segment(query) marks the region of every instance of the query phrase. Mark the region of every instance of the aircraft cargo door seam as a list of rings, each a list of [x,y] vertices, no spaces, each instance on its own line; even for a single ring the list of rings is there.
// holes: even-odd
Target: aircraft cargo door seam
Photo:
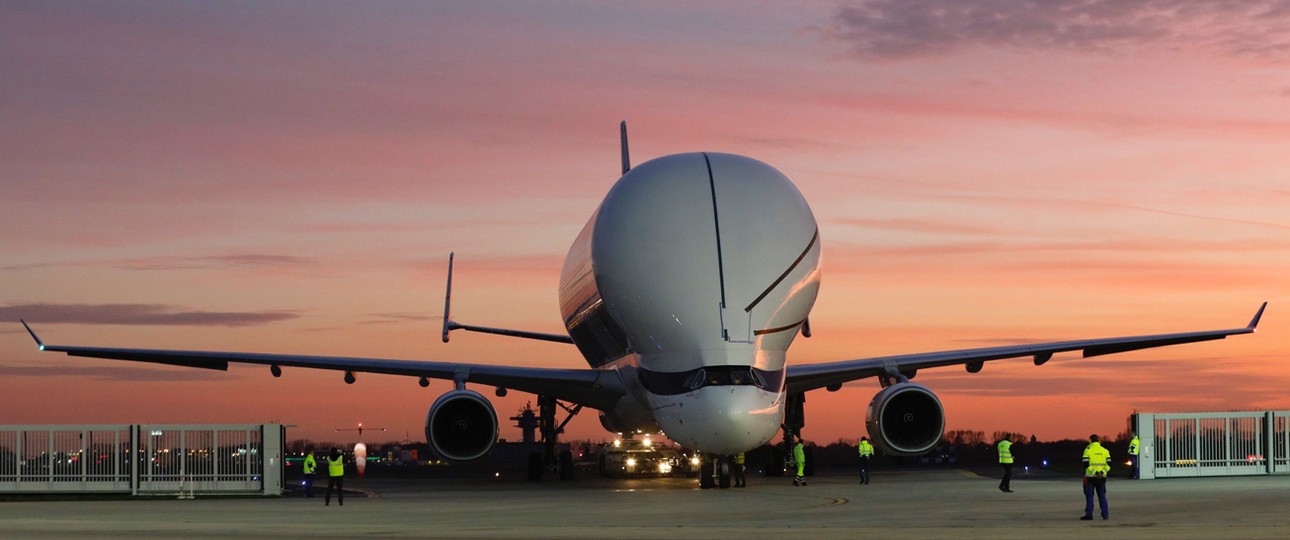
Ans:
[[[750,312],[795,269],[798,267],[801,262],[807,255],[815,244],[818,239],[818,227],[806,247],[786,270],[754,300],[743,310],[746,312]]]

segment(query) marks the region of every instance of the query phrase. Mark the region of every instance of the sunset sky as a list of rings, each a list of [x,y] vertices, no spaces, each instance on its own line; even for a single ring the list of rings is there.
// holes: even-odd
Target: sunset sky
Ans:
[[[811,320],[814,337],[794,343],[789,361],[805,363],[1013,343],[1239,327],[1270,301],[1257,335],[1086,360],[1062,354],[1041,368],[1024,359],[990,363],[978,375],[947,367],[916,378],[942,396],[950,429],[1010,430],[1052,439],[1121,432],[1128,413],[1290,408],[1290,159],[1290,7],[1281,2],[891,1],[865,2],[88,2],[6,1],[0,10],[0,424],[281,422],[296,425],[289,436],[346,442],[354,436],[333,431],[359,422],[391,430],[368,440],[421,439],[426,408],[450,383],[420,388],[413,378],[362,374],[349,386],[338,372],[237,367],[218,372],[39,353],[17,320],[25,317],[48,343],[358,356],[584,368],[573,346],[459,332],[448,345],[438,339],[448,252],[457,252],[453,316],[467,324],[562,332],[555,291],[565,251],[619,173],[618,121],[628,121],[633,162],[685,151],[727,151],[766,161],[793,180],[814,209],[823,243],[823,284]],[[806,437],[821,442],[859,437],[875,379],[808,394]],[[591,410],[570,423],[568,437],[608,438]],[[532,396],[515,393],[494,401],[501,417],[513,416]],[[502,437],[520,434],[503,419]]]

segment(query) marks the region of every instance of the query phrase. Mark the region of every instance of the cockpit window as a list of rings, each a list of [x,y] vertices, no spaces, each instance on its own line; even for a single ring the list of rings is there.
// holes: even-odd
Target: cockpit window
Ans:
[[[767,391],[777,392],[782,389],[784,374],[783,370],[775,371],[762,370],[748,366],[708,366],[708,367],[682,372],[659,372],[643,369],[639,370],[639,377],[643,386],[652,393],[660,395],[673,395],[685,393],[707,386],[755,386]]]

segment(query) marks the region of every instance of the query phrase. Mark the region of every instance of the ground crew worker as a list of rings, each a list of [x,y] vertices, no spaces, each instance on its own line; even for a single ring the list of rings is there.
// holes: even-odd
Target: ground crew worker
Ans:
[[[317,464],[313,450],[309,450],[305,459],[303,467],[304,479],[304,491],[306,497],[313,497],[312,490],[315,479]]]
[[[1110,452],[1100,445],[1099,437],[1095,434],[1090,436],[1090,443],[1083,452],[1083,461],[1086,465],[1083,488],[1086,500],[1085,512],[1080,520],[1092,520],[1093,504],[1093,495],[1096,491],[1103,521],[1109,519],[1109,509],[1106,494],[1106,480],[1110,470]]]
[[[805,455],[803,441],[799,436],[793,450],[793,457],[796,468],[796,476],[793,483],[794,486],[805,486],[806,482],[804,477],[805,471]]]
[[[1132,467],[1129,473],[1129,478],[1134,479],[1139,479],[1139,458],[1140,442],[1136,433],[1133,433],[1132,439],[1130,441],[1128,451],[1132,463]]]
[[[734,464],[733,468],[735,483],[735,487],[746,487],[745,474],[745,453],[742,452],[735,455],[733,459]]]
[[[339,448],[332,448],[331,452],[327,459],[328,469],[328,484],[325,496],[325,505],[329,506],[333,487],[336,487],[338,503],[343,506],[343,491],[344,467],[343,454]]]
[[[869,484],[869,468],[871,460],[874,454],[874,448],[867,438],[862,436],[858,444],[858,450],[860,465],[860,470],[861,484]]]
[[[1001,491],[1011,493],[1010,484],[1014,459],[1011,452],[1012,443],[1010,439],[1004,438],[998,442],[997,447],[999,463],[1003,469],[1003,477],[999,487]]]

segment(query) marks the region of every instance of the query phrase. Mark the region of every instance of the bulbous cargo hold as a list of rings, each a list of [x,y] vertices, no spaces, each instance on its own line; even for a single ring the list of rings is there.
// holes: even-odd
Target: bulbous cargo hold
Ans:
[[[605,426],[628,429],[661,429],[673,439],[692,448],[719,453],[736,453],[768,441],[781,424],[785,353],[810,311],[818,291],[820,246],[816,221],[805,199],[786,176],[763,162],[729,153],[689,153],[662,157],[633,168],[615,184],[570,249],[561,277],[561,309],[567,330],[591,366],[615,365],[634,371],[641,384],[633,389],[636,405],[605,412]],[[632,409],[651,413],[633,417]]]
[[[732,154],[694,153],[665,156],[639,165],[617,182],[570,248],[561,277],[561,312],[567,328],[590,363],[599,366],[630,353],[648,354],[728,348],[728,344],[757,343],[761,350],[786,351],[813,304],[818,290],[820,246],[816,222],[806,201],[787,177],[763,162]]]
[[[498,437],[498,422],[495,410],[488,400],[476,392],[469,390],[454,390],[439,397],[432,405],[427,414],[425,429],[426,440],[432,450],[438,457],[451,462],[466,462],[482,458],[492,449]]]

